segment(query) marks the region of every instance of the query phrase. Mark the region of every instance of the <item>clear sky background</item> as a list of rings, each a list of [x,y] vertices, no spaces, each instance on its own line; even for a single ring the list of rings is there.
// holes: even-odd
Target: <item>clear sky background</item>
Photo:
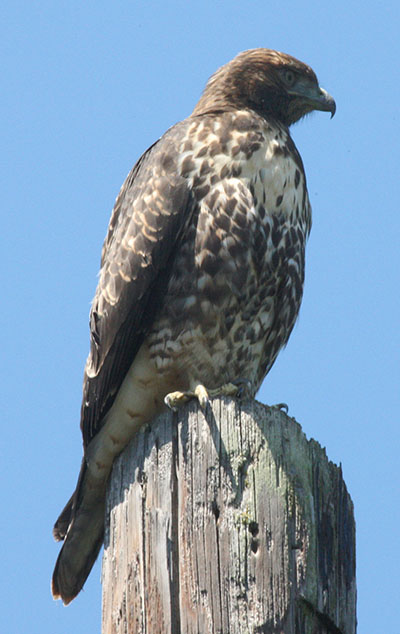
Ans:
[[[74,487],[81,457],[79,422],[82,373],[88,349],[88,314],[97,279],[101,247],[113,203],[124,178],[140,154],[170,126],[190,114],[209,75],[241,50],[265,45],[292,54],[314,67],[322,85],[336,98],[337,114],[332,121],[327,113],[316,113],[293,128],[293,136],[305,163],[314,221],[307,253],[306,287],[300,317],[289,343],[262,386],[257,398],[266,403],[286,402],[307,435],[325,446],[330,460],[340,463],[356,509],[359,632],[363,634],[400,634],[399,559],[399,443],[400,439],[399,238],[400,229],[399,154],[399,8],[396,2],[341,0],[334,2],[204,0],[200,2],[106,1],[4,1],[0,10],[1,89],[0,108],[1,146],[1,376],[0,631],[5,633],[76,634],[100,632],[101,606],[100,563],[95,567],[81,595],[67,609],[50,597],[50,577],[59,548],[51,536],[52,524]]]

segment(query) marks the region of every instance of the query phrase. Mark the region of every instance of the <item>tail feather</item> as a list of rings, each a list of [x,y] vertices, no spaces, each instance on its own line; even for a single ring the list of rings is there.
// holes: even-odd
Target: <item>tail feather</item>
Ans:
[[[63,541],[67,533],[68,528],[71,522],[72,515],[73,509],[73,504],[75,496],[75,492],[71,497],[62,511],[59,516],[53,528],[53,536],[56,541]]]
[[[77,595],[82,588],[96,560],[103,542],[104,530],[104,504],[100,503],[94,508],[77,513],[73,523],[70,527],[63,546],[57,559],[52,579],[52,594],[55,599],[61,598],[65,605],[69,604]]]
[[[105,482],[97,482],[95,487],[87,471],[85,462],[83,460],[76,490],[64,508],[56,522],[53,531],[54,536],[57,541],[65,540],[57,559],[52,579],[52,594],[55,599],[61,598],[66,605],[72,601],[81,590],[96,560],[103,542],[104,530],[105,497],[106,489]]]

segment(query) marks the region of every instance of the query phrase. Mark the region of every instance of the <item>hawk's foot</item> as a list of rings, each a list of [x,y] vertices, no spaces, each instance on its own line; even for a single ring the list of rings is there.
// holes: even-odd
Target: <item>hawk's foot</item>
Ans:
[[[167,394],[164,399],[165,404],[174,411],[177,411],[180,406],[192,399],[197,399],[202,409],[205,410],[209,402],[209,397],[230,396],[234,396],[240,398],[247,395],[251,395],[251,384],[249,380],[245,379],[240,379],[234,382],[229,382],[217,388],[208,390],[202,384],[198,384],[193,391],[188,391],[184,392],[178,391]]]
[[[252,393],[251,388],[251,382],[247,379],[240,379],[227,383],[217,388],[209,391],[209,395],[213,397],[224,396],[233,396],[238,398],[242,398],[247,396],[251,396]]]
[[[206,388],[202,384],[198,384],[193,391],[182,392],[178,391],[172,392],[165,396],[164,401],[167,406],[174,411],[177,411],[180,406],[192,399],[197,399],[202,409],[206,408],[209,401],[208,392]]]

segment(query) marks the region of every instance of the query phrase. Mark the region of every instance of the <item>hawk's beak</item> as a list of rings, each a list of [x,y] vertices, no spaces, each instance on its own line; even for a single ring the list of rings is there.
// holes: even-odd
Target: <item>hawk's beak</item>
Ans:
[[[331,118],[333,117],[336,111],[336,104],[332,96],[324,89],[314,84],[312,86],[307,82],[297,82],[295,87],[291,92],[291,94],[303,100],[307,108],[305,111],[318,110],[323,111],[327,111],[331,113]]]
[[[312,101],[316,110],[327,111],[331,113],[331,118],[333,117],[336,111],[336,105],[335,101],[331,95],[327,91],[322,88],[319,88],[319,95],[311,98],[311,102]]]

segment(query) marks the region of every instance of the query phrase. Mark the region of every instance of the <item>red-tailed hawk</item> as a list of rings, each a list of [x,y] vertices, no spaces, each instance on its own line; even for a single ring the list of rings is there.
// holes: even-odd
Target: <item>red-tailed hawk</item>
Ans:
[[[233,393],[244,382],[250,395],[254,395],[291,333],[299,311],[303,288],[305,243],[311,227],[311,213],[302,161],[289,132],[289,126],[314,109],[335,113],[335,101],[320,87],[313,69],[290,56],[267,49],[254,49],[242,53],[213,74],[191,116],[171,128],[143,154],[125,181],[114,207],[102,253],[100,277],[90,315],[91,347],[84,374],[81,420],[84,452],[77,488],[54,526],[55,539],[65,540],[56,564],[52,584],[53,595],[68,604],[82,588],[103,542],[105,490],[113,461],[137,430],[168,405],[175,407],[194,394],[204,406],[209,392]]]

